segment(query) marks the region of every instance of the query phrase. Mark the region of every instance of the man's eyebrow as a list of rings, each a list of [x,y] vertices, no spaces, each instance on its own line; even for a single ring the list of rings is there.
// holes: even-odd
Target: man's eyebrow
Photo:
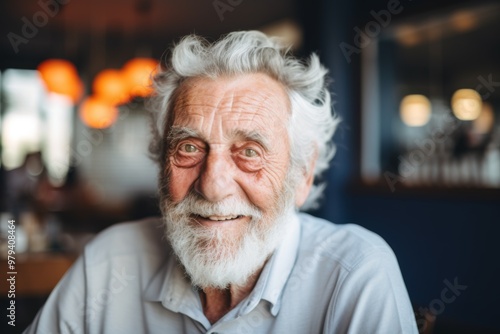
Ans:
[[[169,146],[170,147],[175,144],[184,139],[192,137],[197,138],[204,140],[204,137],[197,131],[191,128],[182,126],[172,126],[168,134],[166,139]]]
[[[194,129],[188,127],[180,126],[172,126],[167,136],[167,142],[170,148],[171,147],[180,141],[187,138],[198,138],[205,142],[209,142],[201,133]],[[271,146],[269,140],[260,133],[254,130],[250,131],[242,129],[235,129],[229,133],[230,138],[234,138],[240,140],[253,141],[258,143],[263,146],[263,147],[267,152]]]
[[[263,147],[267,152],[270,148],[270,144],[269,140],[260,133],[254,130],[250,131],[245,130],[241,129],[235,129],[229,134],[233,138],[237,138],[256,142],[263,146]]]

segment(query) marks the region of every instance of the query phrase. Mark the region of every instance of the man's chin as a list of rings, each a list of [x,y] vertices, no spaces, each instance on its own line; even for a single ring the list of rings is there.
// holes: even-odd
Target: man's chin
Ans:
[[[241,234],[241,229],[239,234],[235,235],[224,228],[210,227],[203,229],[203,237],[196,233],[196,237],[186,239],[182,242],[182,236],[173,234],[169,238],[175,253],[185,269],[193,284],[201,288],[211,288],[224,289],[230,286],[244,286],[252,276],[259,272],[275,248],[277,244],[271,240],[263,240],[254,234]]]
[[[190,278],[192,284],[202,289],[226,289],[230,287],[243,287],[247,285],[251,278],[256,276],[262,269],[271,254],[265,255],[261,254],[251,261],[245,261],[242,259],[233,259],[229,260],[222,257],[209,263],[201,264],[199,263],[195,265],[191,262],[188,267],[184,265],[184,269]]]

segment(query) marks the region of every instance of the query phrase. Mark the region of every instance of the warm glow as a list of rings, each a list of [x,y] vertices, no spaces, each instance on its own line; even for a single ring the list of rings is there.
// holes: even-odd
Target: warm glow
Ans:
[[[118,109],[114,106],[105,101],[94,96],[91,96],[84,100],[80,108],[79,113],[80,118],[83,122],[85,124],[90,127],[100,129],[106,128],[112,125],[116,120],[118,116]]]
[[[396,36],[398,41],[403,45],[409,47],[416,45],[421,42],[422,37],[419,34],[416,28],[412,26],[408,25],[403,25],[396,30]]]
[[[459,11],[455,13],[454,13],[451,18],[451,22],[454,28],[458,31],[462,32],[470,30],[477,26],[477,19],[473,13],[468,11]]]
[[[45,84],[48,91],[51,92],[69,96],[73,102],[77,102],[81,98],[83,91],[83,85],[79,77],[75,66],[69,61],[58,59],[50,59],[43,62],[38,66],[38,70]]]
[[[293,49],[299,49],[302,44],[303,40],[303,33],[301,27],[298,23],[290,19],[286,19],[263,27],[260,30],[264,33],[269,36],[277,37],[286,45],[291,45]]]
[[[478,117],[481,112],[482,106],[482,101],[481,97],[478,92],[472,89],[458,89],[454,94],[451,101],[452,108],[453,112],[458,119],[467,121],[474,120]]]
[[[423,95],[417,94],[408,95],[403,98],[400,105],[400,112],[401,118],[404,123],[409,126],[416,127],[425,125],[429,121],[431,113],[431,105],[429,99]]]
[[[105,101],[113,105],[117,105],[125,103],[129,100],[127,79],[125,77],[122,71],[111,69],[105,69],[98,74],[95,78],[93,82],[93,89],[94,95],[100,99]]]
[[[487,134],[492,130],[495,120],[493,108],[491,104],[487,103],[483,103],[481,112],[477,119],[474,120],[473,125],[473,129],[475,133],[482,134]]]
[[[129,61],[124,65],[123,70],[124,76],[126,77],[129,84],[129,91],[131,96],[136,96],[145,97],[151,94],[153,91],[151,87],[151,77],[153,76],[158,64],[156,60],[149,58],[136,58]]]

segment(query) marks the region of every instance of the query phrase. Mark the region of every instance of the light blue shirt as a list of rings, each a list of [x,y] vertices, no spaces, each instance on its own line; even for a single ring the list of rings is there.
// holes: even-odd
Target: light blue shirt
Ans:
[[[390,247],[378,236],[357,225],[336,225],[306,214],[298,214],[289,224],[282,243],[266,264],[251,294],[216,323],[211,325],[203,313],[198,291],[190,283],[165,241],[164,229],[160,220],[154,219],[116,225],[103,232],[87,245],[84,252],[56,287],[26,333],[291,333],[418,333],[413,312],[397,261]]]

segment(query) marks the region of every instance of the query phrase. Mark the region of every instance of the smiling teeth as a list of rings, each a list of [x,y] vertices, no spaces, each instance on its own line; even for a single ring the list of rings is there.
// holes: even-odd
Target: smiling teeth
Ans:
[[[203,217],[209,219],[213,221],[221,221],[230,220],[234,219],[238,217],[239,216],[236,215],[232,216],[213,216]]]

